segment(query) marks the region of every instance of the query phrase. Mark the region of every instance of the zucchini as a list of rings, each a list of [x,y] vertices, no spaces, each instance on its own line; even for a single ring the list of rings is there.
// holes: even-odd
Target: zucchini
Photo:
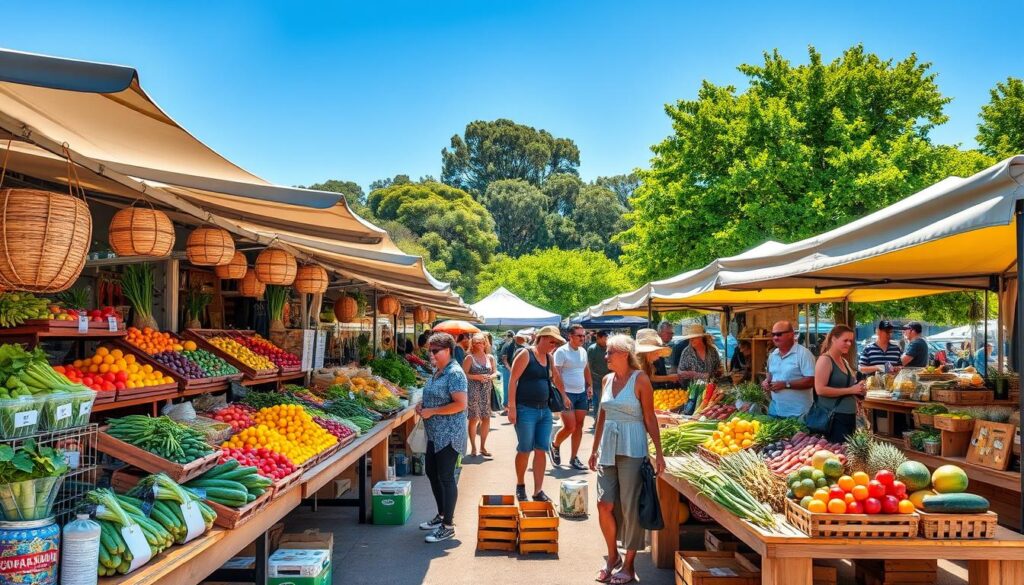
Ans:
[[[207,472],[201,477],[210,479],[218,477],[222,474],[229,472],[239,467],[240,463],[234,459],[230,459]]]
[[[218,479],[196,479],[185,484],[186,487],[193,488],[201,488],[206,489],[219,488],[231,490],[239,490],[244,491],[246,490],[246,486],[239,482],[230,480]]]
[[[988,512],[989,502],[986,498],[974,494],[962,493],[930,495],[923,498],[923,508],[926,513],[972,514]]]

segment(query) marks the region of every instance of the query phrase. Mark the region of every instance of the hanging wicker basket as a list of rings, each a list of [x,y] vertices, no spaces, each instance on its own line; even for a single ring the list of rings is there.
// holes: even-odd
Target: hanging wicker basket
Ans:
[[[289,252],[274,248],[267,248],[258,255],[254,265],[256,276],[266,284],[289,286],[293,284],[296,278],[297,270],[296,258]]]
[[[266,284],[258,279],[253,269],[247,269],[246,274],[239,280],[238,287],[239,294],[244,297],[261,298],[266,290]]]
[[[132,206],[120,210],[113,215],[108,230],[108,241],[111,248],[118,256],[146,256],[163,257],[169,255],[175,242],[175,234],[173,225],[167,214],[151,207],[136,207]]]
[[[397,313],[400,305],[397,299],[390,295],[385,295],[378,298],[376,308],[378,315],[392,315]]]
[[[0,193],[0,285],[9,289],[36,292],[58,292],[69,288],[79,276],[85,264],[92,236],[92,220],[87,204],[81,199],[65,194],[33,189],[2,189]]]
[[[309,264],[298,267],[293,286],[297,292],[303,294],[316,294],[326,292],[329,282],[329,277],[327,271],[321,266],[313,264]]]
[[[351,296],[345,295],[335,300],[333,312],[336,318],[339,322],[346,323],[354,322],[358,316],[358,302]]]
[[[413,312],[413,318],[415,324],[421,324],[429,322],[430,311],[422,306],[416,308]]]
[[[428,319],[425,323],[432,324],[437,321],[437,315],[435,311],[431,310],[430,309]]]
[[[231,260],[226,264],[214,267],[215,276],[223,280],[227,280],[240,279],[244,277],[248,269],[246,256],[241,252],[236,250]]]
[[[188,236],[186,246],[186,256],[191,263],[198,266],[220,266],[230,263],[234,257],[235,247],[230,232],[221,228],[204,226],[194,229]]]

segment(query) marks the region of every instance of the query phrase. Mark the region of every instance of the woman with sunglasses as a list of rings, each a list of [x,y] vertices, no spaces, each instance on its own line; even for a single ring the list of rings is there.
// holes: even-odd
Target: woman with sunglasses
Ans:
[[[655,472],[661,474],[665,467],[660,438],[660,430],[654,410],[653,387],[637,356],[637,346],[628,335],[613,335],[607,342],[606,358],[610,373],[605,376],[593,443],[595,448],[589,459],[589,468],[598,472],[597,480],[599,524],[607,546],[607,562],[596,577],[598,582],[622,585],[636,580],[634,562],[637,551],[645,547],[645,532],[639,520],[639,501],[641,485],[641,464],[648,456],[647,439],[648,435],[655,448]],[[617,541],[621,542],[626,554],[620,556]]]
[[[476,436],[479,432],[480,446],[479,454],[485,457],[491,457],[491,453],[486,450],[486,442],[489,432],[491,409],[491,393],[494,378],[497,376],[494,358],[490,353],[488,339],[484,334],[478,333],[472,336],[470,344],[471,351],[462,364],[463,369],[468,379],[468,433],[472,458],[477,456]]]
[[[433,519],[420,525],[420,529],[432,531],[426,538],[426,542],[438,542],[452,538],[455,534],[453,516],[458,496],[455,472],[459,457],[467,451],[467,378],[459,363],[452,358],[456,344],[454,338],[446,333],[435,333],[426,341],[431,361],[434,367],[434,373],[427,381],[423,391],[422,400],[416,407],[416,412],[423,420],[427,438],[427,450],[425,456],[425,470],[437,505],[438,513]]]

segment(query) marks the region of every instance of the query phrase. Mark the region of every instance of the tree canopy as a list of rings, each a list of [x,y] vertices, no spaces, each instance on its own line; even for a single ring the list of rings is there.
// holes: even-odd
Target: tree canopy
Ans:
[[[981,122],[978,127],[977,140],[983,152],[999,160],[1014,155],[1024,153],[1024,79],[1010,77],[1004,82],[1000,82],[990,91],[991,101],[981,107]]]
[[[517,256],[529,252],[542,245],[548,238],[548,227],[545,222],[548,215],[549,199],[540,189],[521,179],[503,179],[490,183],[483,198],[487,208],[494,219],[500,252],[508,255]]]

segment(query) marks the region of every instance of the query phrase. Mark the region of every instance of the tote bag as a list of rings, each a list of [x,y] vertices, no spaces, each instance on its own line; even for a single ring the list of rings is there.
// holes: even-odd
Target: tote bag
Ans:
[[[657,481],[655,471],[649,459],[645,457],[642,462],[640,471],[641,477],[641,484],[638,513],[641,527],[648,530],[660,530],[664,528],[664,524],[657,492]]]

